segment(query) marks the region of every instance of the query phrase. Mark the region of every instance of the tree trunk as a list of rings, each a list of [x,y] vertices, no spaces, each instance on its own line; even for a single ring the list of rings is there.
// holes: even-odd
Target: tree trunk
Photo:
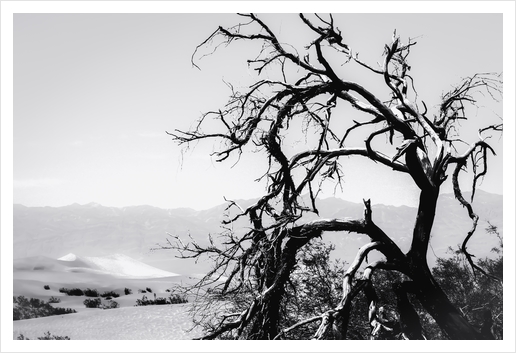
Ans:
[[[281,242],[277,242],[276,247],[270,247],[266,253],[266,261],[267,265],[266,272],[265,289],[273,289],[263,297],[261,307],[254,320],[248,339],[265,340],[272,340],[279,332],[278,328],[280,315],[280,305],[285,293],[285,284],[296,263],[296,253],[300,248],[308,243],[310,239],[320,234],[320,232],[309,232],[301,236],[299,233],[302,229],[299,227],[295,229],[285,230],[281,237],[290,236],[282,250],[281,246]]]
[[[420,340],[425,339],[419,316],[407,297],[407,291],[413,284],[413,282],[404,282],[393,285],[393,289],[396,295],[397,308],[400,317],[399,322],[402,333],[410,340]]]
[[[281,264],[276,263],[276,257],[274,253],[277,250],[273,246],[263,253],[265,266],[263,275],[262,290],[264,291],[273,286],[275,288],[268,294],[267,298],[263,298],[257,313],[256,314],[247,339],[258,340],[271,340],[278,334],[278,326],[280,303],[282,297],[284,293],[283,285],[274,285],[278,270],[278,265],[281,266]]]
[[[259,312],[257,313],[247,339],[254,340],[272,340],[278,333],[278,323],[279,319],[280,303],[283,293],[275,293],[271,295],[270,299],[263,303],[263,305]],[[282,287],[280,292],[283,292]]]
[[[417,288],[415,292],[416,296],[420,302],[427,311],[435,320],[442,330],[450,339],[459,340],[483,339],[480,334],[455,307],[449,300],[446,295],[439,286],[433,277],[428,268],[419,270],[413,280]]]
[[[481,339],[480,334],[453,305],[433,277],[427,263],[426,259],[431,230],[432,230],[439,193],[439,187],[431,186],[426,185],[421,191],[417,216],[413,234],[413,238],[411,248],[407,256],[409,264],[410,276],[414,282],[415,286],[415,293],[418,299],[426,310],[435,320],[445,334],[451,339]]]

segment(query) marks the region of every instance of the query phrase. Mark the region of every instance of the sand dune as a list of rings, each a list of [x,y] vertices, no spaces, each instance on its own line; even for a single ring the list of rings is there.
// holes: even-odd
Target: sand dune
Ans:
[[[19,259],[15,259],[13,263],[13,271],[40,271],[44,270],[51,271],[66,271],[66,264],[61,264],[58,260],[54,259],[44,256],[33,256]]]
[[[13,322],[13,338],[15,339],[21,334],[31,339],[43,336],[47,331],[60,336],[68,336],[73,340],[142,340],[149,339],[184,340],[199,336],[200,330],[188,331],[194,326],[188,310],[191,304],[183,304],[135,307],[136,301],[144,295],[151,299],[155,296],[165,298],[174,293],[175,285],[188,282],[197,281],[195,277],[181,275],[156,268],[121,254],[99,257],[85,257],[69,254],[58,259],[39,256],[14,260],[13,296],[23,295],[28,298],[36,298],[46,301],[53,296],[61,301],[52,306],[75,309],[78,313],[23,320]],[[84,304],[85,296],[69,296],[59,291],[63,287],[84,289],[88,288],[97,289],[101,294],[105,291],[113,291],[121,295],[114,299],[121,308],[108,310],[86,308]],[[125,295],[125,288],[131,289],[132,294]],[[140,293],[141,289],[147,289],[147,293]],[[101,298],[104,304],[109,299]],[[152,292],[148,293],[148,288],[152,288]],[[172,287],[172,292],[167,291]]]
[[[42,271],[61,272],[88,273],[105,274],[117,277],[138,278],[155,278],[179,276],[177,273],[162,270],[144,263],[122,254],[116,254],[99,257],[82,257],[71,253],[58,259],[53,259],[43,256],[38,256],[16,259],[14,261],[13,267],[14,271]]]
[[[99,257],[81,257],[71,253],[57,259],[60,263],[68,267],[67,271],[74,272],[99,272],[112,275],[116,277],[147,278],[169,277],[178,276],[178,274],[156,268],[141,262],[123,254],[116,254]]]
[[[122,296],[117,299],[121,307],[133,306],[137,299],[141,299],[142,295],[137,292],[151,287],[153,292],[164,298],[171,294],[165,290],[175,288],[177,285],[196,282],[197,278],[190,276],[180,275],[153,267],[124,255],[118,254],[101,257],[82,257],[71,253],[59,259],[54,259],[40,256],[18,259],[14,260],[13,285],[13,295],[18,296],[22,295],[28,298],[36,298],[46,301],[52,296],[59,297],[62,301],[58,306],[72,308],[82,312],[85,308],[83,304],[84,297],[72,297],[58,291],[62,288],[97,289],[101,294],[105,291],[114,291]],[[128,288],[133,291],[133,295],[124,295],[124,288]],[[49,286],[48,290],[43,287]]]

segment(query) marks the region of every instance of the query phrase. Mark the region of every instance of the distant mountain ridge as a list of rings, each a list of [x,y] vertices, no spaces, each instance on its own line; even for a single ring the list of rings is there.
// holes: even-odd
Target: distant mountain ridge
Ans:
[[[180,273],[204,271],[191,268],[193,261],[179,261],[171,251],[163,250],[153,251],[159,244],[166,245],[167,232],[187,240],[188,236],[205,245],[209,234],[215,235],[221,231],[220,225],[227,203],[202,211],[184,208],[167,210],[151,206],[135,206],[119,208],[102,206],[94,203],[83,205],[74,204],[62,207],[29,207],[14,205],[14,219],[13,253],[14,259],[42,255],[56,259],[70,253],[86,256],[104,256],[116,253],[123,254],[157,267]],[[450,194],[443,194],[439,200],[429,253],[429,263],[433,263],[436,256],[445,256],[447,248],[459,244],[472,225],[466,211]],[[480,220],[476,233],[471,240],[469,248],[479,257],[488,256],[492,247],[498,244],[496,237],[486,234],[487,220],[497,227],[503,236],[503,197],[478,190],[475,199],[474,206]],[[373,220],[406,252],[409,248],[417,209],[412,207],[377,205],[372,204]],[[318,207],[321,218],[362,218],[363,205],[335,198],[319,199]],[[336,245],[334,256],[350,262],[359,247],[368,242],[367,236],[344,233],[326,233],[323,239]],[[243,229],[250,226],[246,218],[235,224],[235,229]],[[255,200],[240,200],[244,208]],[[315,215],[306,215],[305,220],[320,218]]]

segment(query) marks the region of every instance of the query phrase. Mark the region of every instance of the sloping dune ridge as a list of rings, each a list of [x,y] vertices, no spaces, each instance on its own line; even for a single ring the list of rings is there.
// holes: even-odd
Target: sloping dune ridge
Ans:
[[[100,272],[118,277],[145,278],[154,278],[178,276],[178,274],[156,268],[141,262],[123,254],[115,254],[99,257],[81,257],[71,253],[70,253],[58,259],[59,262],[67,267],[69,272]]]
[[[166,298],[175,293],[175,285],[191,281],[197,281],[194,277],[181,275],[154,267],[122,254],[115,254],[98,257],[80,256],[70,253],[57,259],[41,256],[28,257],[14,260],[13,285],[13,295],[39,299],[46,302],[52,297],[58,298],[59,302],[51,306],[75,309],[78,313],[13,321],[13,340],[21,334],[33,340],[42,336],[48,331],[55,335],[68,336],[73,340],[88,340],[111,339],[115,340],[154,339],[180,340],[189,339],[201,335],[199,330],[190,331],[194,326],[189,313],[190,303],[182,304],[135,307],[136,301],[146,296],[151,299],[157,297]],[[60,291],[64,288],[96,289],[100,293],[111,291],[121,295],[112,299],[119,305],[119,309],[105,310],[94,308],[86,308],[83,302],[88,297],[82,296],[70,296]],[[100,298],[105,305],[110,298]],[[131,293],[125,293],[124,289],[130,289]],[[148,293],[141,292],[146,288]]]

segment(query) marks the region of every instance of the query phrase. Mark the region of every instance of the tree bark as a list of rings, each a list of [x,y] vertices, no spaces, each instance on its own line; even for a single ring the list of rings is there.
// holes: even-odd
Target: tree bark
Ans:
[[[319,231],[309,231],[305,234],[300,234],[302,227],[298,227],[290,230],[284,230],[282,236],[289,236],[281,253],[273,254],[275,248],[270,248],[268,253],[269,257],[269,265],[273,263],[275,258],[280,257],[276,261],[273,271],[269,271],[266,282],[266,294],[262,297],[261,306],[252,326],[249,335],[248,339],[267,340],[271,340],[278,335],[279,331],[280,305],[285,293],[285,284],[296,263],[296,254],[299,249],[310,241],[314,237],[322,233]]]
[[[437,283],[430,272],[428,269],[418,269],[413,279],[417,289],[415,293],[417,298],[426,310],[435,320],[443,332],[451,339],[457,340],[482,339],[480,334],[453,305]]]
[[[416,296],[420,302],[427,311],[435,320],[445,334],[451,339],[481,339],[480,334],[453,305],[435,280],[428,266],[426,257],[437,204],[437,200],[439,195],[439,186],[428,186],[422,189],[420,197],[418,210],[411,248],[407,255],[409,266],[410,275],[416,287],[415,292]]]
[[[414,282],[402,282],[402,283],[394,285],[393,288],[396,295],[397,306],[400,319],[400,326],[401,330],[406,336],[409,340],[420,340],[425,339],[423,335],[423,330],[417,313],[410,302],[407,296],[407,287],[410,287]]]
[[[280,301],[283,296],[283,288],[280,288],[277,292],[272,294],[269,300],[263,302],[261,310],[257,313],[247,339],[258,340],[272,340],[278,333],[278,326],[280,306]]]

